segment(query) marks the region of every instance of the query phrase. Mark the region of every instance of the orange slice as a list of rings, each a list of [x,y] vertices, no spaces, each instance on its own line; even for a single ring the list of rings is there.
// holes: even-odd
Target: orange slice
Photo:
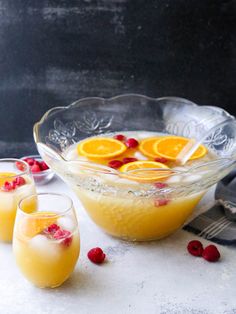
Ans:
[[[6,181],[10,182],[14,180],[14,176],[16,176],[16,174],[11,172],[0,172],[0,186],[3,186]]]
[[[155,143],[153,147],[155,151],[159,156],[164,157],[170,160],[176,160],[179,154],[182,150],[190,141],[190,139],[183,137],[172,136],[168,136],[160,139]],[[207,150],[205,146],[201,145],[199,147],[190,158],[190,160],[197,159],[203,157],[207,152]]]
[[[158,156],[153,147],[154,143],[155,143],[161,138],[159,137],[150,137],[152,138],[147,138],[141,141],[140,146],[139,144],[139,149],[141,153],[145,156],[150,158],[154,158],[158,157]]]
[[[28,216],[29,217],[24,217],[21,222],[21,226],[20,233],[25,236],[30,238],[40,233],[45,229],[52,224],[56,222],[59,217],[59,216],[54,213],[46,212],[36,212],[38,213],[33,213]]]
[[[100,137],[93,137],[95,138],[90,138],[85,140],[81,142],[77,145],[77,150],[78,154],[92,159],[107,159],[115,157],[120,155],[125,152],[127,148],[125,144],[118,140],[112,138]]]
[[[123,176],[131,180],[133,180],[141,182],[151,182],[156,181],[162,179],[166,177],[170,174],[170,171],[163,171],[159,169],[169,169],[169,167],[164,164],[158,162],[152,161],[135,161],[123,165],[119,170],[126,173]],[[132,171],[131,173],[127,174],[128,171]]]

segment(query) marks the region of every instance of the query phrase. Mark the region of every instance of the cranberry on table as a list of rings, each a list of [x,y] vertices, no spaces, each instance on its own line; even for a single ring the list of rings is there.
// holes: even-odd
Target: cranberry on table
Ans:
[[[220,253],[215,245],[208,245],[207,247],[203,248],[203,246],[201,242],[197,240],[193,240],[188,243],[187,248],[188,251],[191,255],[196,256],[202,257],[209,262],[215,262],[219,260],[220,258]]]
[[[197,240],[193,240],[188,243],[187,249],[190,254],[194,256],[202,256],[203,250],[203,246],[201,242]]]
[[[210,262],[215,262],[220,259],[220,253],[215,245],[210,245],[206,247],[205,248],[202,253],[202,257],[206,260]]]
[[[104,262],[106,256],[102,249],[98,247],[91,249],[87,254],[88,257],[90,261],[96,264],[100,264]]]

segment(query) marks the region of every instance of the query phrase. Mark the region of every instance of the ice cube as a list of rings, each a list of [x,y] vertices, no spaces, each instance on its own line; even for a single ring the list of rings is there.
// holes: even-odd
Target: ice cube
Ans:
[[[119,179],[117,182],[117,183],[122,184],[129,185],[133,184],[134,186],[134,184],[137,185],[139,184],[139,182],[126,179],[122,178],[123,179]]]
[[[76,148],[74,146],[72,150],[71,148],[68,152],[66,152],[65,156],[67,160],[76,160],[78,159],[83,160],[87,160],[87,158],[82,156],[78,156],[78,153]]]
[[[108,180],[107,181],[115,182],[119,179],[118,175],[114,174],[115,175],[111,174],[101,174],[101,176],[104,180],[104,181]]]
[[[67,170],[68,172],[73,174],[74,175],[79,174],[77,175],[87,174],[83,171],[85,170],[81,168],[81,164],[79,162],[75,161],[70,161],[72,162],[69,162],[67,166]]]
[[[74,231],[76,226],[75,225],[74,221],[69,217],[61,217],[57,220],[57,224],[64,230],[66,230],[72,232]]]
[[[1,211],[15,211],[16,206],[17,202],[16,202],[14,197],[13,194],[15,192],[4,192],[0,191],[0,205]],[[15,205],[14,203],[15,201]]]
[[[143,154],[139,152],[135,152],[134,157],[138,159],[139,160],[147,160],[148,158],[143,155]]]
[[[139,140],[145,139],[149,137],[156,136],[156,133],[150,132],[141,131],[141,132],[136,133],[138,134],[134,133],[134,137],[138,139]]]
[[[190,183],[198,181],[203,177],[199,175],[187,175],[189,176],[185,176],[183,179],[183,182],[187,182]]]
[[[179,175],[175,175],[173,176],[172,176],[166,180],[166,184],[167,183],[171,184],[172,182],[172,184],[177,183],[179,183],[181,180],[181,176]]]
[[[187,166],[183,167],[178,166],[171,169],[175,170],[180,171],[180,172],[185,171],[189,168],[185,167]]]
[[[35,236],[29,241],[30,248],[34,250],[40,255],[45,257],[46,258],[54,258],[52,259],[58,258],[60,253],[58,249],[58,244],[54,242],[54,243],[44,235],[39,234]]]

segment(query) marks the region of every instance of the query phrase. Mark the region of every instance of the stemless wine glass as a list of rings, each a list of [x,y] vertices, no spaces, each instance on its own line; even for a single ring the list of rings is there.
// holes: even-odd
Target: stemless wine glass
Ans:
[[[35,193],[35,188],[34,181],[30,172],[28,164],[21,160],[17,159],[4,159],[0,159],[0,240],[6,242],[12,242],[13,231],[16,213],[17,207],[19,200],[26,196],[28,196]]]
[[[24,276],[35,285],[42,288],[48,287],[52,288],[60,286],[70,275],[73,271],[79,256],[80,248],[80,240],[78,228],[78,224],[72,200],[66,195],[54,193],[42,193],[30,196],[21,200],[18,206],[13,239],[13,250],[16,260],[16,262]]]

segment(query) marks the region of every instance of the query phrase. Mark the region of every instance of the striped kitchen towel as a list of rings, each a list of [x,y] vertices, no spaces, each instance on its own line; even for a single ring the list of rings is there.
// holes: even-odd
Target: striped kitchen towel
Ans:
[[[206,211],[195,218],[182,229],[192,232],[197,235],[205,238],[214,242],[224,245],[236,245],[236,168],[228,175],[217,184],[215,192],[215,201],[209,205],[209,207]]]

